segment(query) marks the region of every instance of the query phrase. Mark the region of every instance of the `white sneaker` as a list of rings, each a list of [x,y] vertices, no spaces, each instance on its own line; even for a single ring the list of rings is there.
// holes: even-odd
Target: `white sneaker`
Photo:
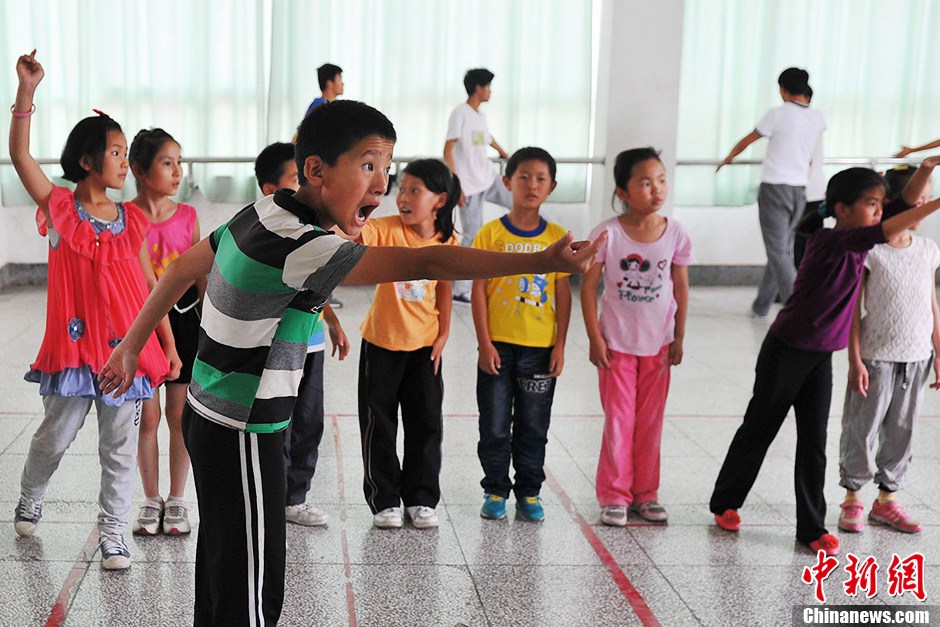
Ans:
[[[191,533],[191,525],[188,516],[188,505],[184,499],[169,497],[164,506],[164,512],[162,526],[164,534],[171,535],[184,535]]]
[[[164,504],[162,497],[153,498],[147,497],[141,506],[137,518],[132,526],[132,533],[136,535],[156,535],[160,530]]]
[[[602,506],[601,510],[600,519],[604,525],[618,527],[624,527],[627,522],[627,507],[623,505],[612,504]]]
[[[297,505],[286,506],[285,512],[287,521],[296,524],[306,526],[323,526],[327,524],[328,519],[328,515],[321,510],[305,503]]]
[[[431,528],[439,527],[439,520],[438,515],[434,508],[426,506],[411,506],[406,508],[407,515],[412,521],[413,526],[418,529]]]
[[[103,569],[108,570],[123,570],[131,567],[131,560],[129,551],[122,535],[101,534],[99,540],[99,546],[102,560],[101,564]]]
[[[403,524],[401,508],[397,507],[392,507],[383,510],[375,514],[373,519],[373,523],[375,527],[383,529],[396,528],[401,528]]]

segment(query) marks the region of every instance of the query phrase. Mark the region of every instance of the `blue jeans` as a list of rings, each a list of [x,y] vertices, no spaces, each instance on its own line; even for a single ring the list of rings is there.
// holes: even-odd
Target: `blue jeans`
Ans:
[[[543,469],[551,411],[556,379],[548,376],[552,347],[538,348],[494,341],[502,364],[496,376],[478,370],[477,397],[480,416],[478,454],[485,476],[480,483],[486,493],[507,497],[512,490],[518,498],[538,495],[545,476]],[[510,460],[515,471],[515,484],[509,478]]]

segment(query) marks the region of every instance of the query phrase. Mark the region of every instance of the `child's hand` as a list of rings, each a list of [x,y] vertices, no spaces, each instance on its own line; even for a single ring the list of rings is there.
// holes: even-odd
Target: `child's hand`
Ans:
[[[902,149],[893,156],[896,158],[903,158],[907,156],[913,152],[911,148],[907,146],[902,146]]]
[[[497,349],[490,341],[485,344],[480,344],[478,351],[478,368],[487,374],[498,375],[501,364],[499,355]]]
[[[348,354],[350,349],[348,339],[341,326],[337,323],[327,325],[328,330],[332,346],[331,356],[337,356],[337,349],[339,353],[338,359],[342,362]]]
[[[863,397],[867,397],[867,391],[869,384],[869,373],[864,363],[860,362],[857,364],[850,363],[848,376],[849,380],[848,383],[850,389]]]
[[[28,55],[21,55],[17,61],[16,70],[20,85],[34,91],[44,75],[44,71],[40,63],[35,60],[36,49],[35,49]]]
[[[550,366],[549,377],[558,377],[562,372],[564,365],[564,345],[556,344],[553,348],[550,357],[550,361],[549,368]]]
[[[929,385],[930,389],[936,390],[940,389],[940,364],[935,356],[933,361],[933,365],[935,377],[935,381]]]
[[[552,244],[545,252],[553,259],[553,271],[573,273],[573,274],[586,272],[593,265],[596,252],[606,239],[606,231],[602,231],[597,239],[593,242],[583,241],[574,242],[572,234],[568,232],[561,238]]]
[[[921,163],[920,167],[929,168],[933,168],[940,165],[940,156],[932,156],[924,159]]]
[[[670,345],[668,352],[668,358],[670,366],[676,366],[681,364],[683,356],[683,343],[682,339],[675,339]]]
[[[125,350],[123,344],[119,344],[114,349],[106,364],[98,375],[101,389],[104,394],[114,393],[114,397],[118,397],[124,394],[132,385],[137,369],[139,355]]]
[[[170,369],[164,380],[171,381],[177,379],[180,374],[182,366],[181,360],[174,346],[169,350],[165,350],[165,355],[169,363]]]
[[[434,364],[434,374],[437,375],[440,368],[442,353],[448,337],[439,335],[432,344],[431,359]]]
[[[595,340],[590,340],[589,358],[591,363],[597,367],[606,369],[610,367],[610,354],[606,342],[603,338]]]

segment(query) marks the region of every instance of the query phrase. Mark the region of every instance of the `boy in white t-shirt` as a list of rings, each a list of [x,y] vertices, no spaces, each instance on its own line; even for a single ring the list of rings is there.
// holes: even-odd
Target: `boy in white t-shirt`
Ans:
[[[935,359],[940,347],[940,311],[937,303],[935,273],[940,263],[940,249],[931,239],[915,236],[908,229],[887,242],[872,249],[865,263],[866,273],[856,305],[849,343],[849,380],[845,398],[840,445],[840,485],[847,488],[838,525],[845,532],[860,532],[864,526],[864,506],[857,492],[873,479],[879,485],[879,494],[869,513],[869,521],[907,533],[918,533],[922,526],[909,515],[894,497],[911,463],[913,426],[922,404],[925,383],[933,376],[932,389],[940,389],[940,367]],[[907,165],[888,172],[885,177],[891,187],[888,194],[898,195],[915,170]],[[918,203],[929,201],[933,187],[928,183]],[[934,160],[926,160],[924,165],[931,166]],[[863,298],[865,313],[862,317]]]
[[[752,143],[763,137],[769,140],[764,160],[758,197],[759,219],[767,256],[767,264],[751,311],[758,318],[766,317],[773,302],[779,298],[783,303],[789,298],[796,273],[793,257],[795,228],[802,216],[806,202],[805,189],[809,178],[812,155],[826,124],[824,117],[820,112],[809,108],[812,91],[808,83],[809,74],[805,70],[791,67],[783,71],[777,80],[784,104],[767,112],[752,131],[738,142],[719,165],[716,171],[728,164]]]
[[[512,208],[512,197],[502,182],[487,153],[487,146],[494,148],[502,159],[510,157],[490,134],[485,116],[479,109],[481,104],[489,101],[494,74],[483,67],[466,71],[464,85],[469,98],[453,111],[449,119],[446,139],[443,151],[445,161],[460,180],[462,190],[460,202],[461,246],[471,246],[483,222],[483,204],[485,200],[508,208]],[[453,298],[456,302],[469,303],[471,282],[467,281],[454,281]]]

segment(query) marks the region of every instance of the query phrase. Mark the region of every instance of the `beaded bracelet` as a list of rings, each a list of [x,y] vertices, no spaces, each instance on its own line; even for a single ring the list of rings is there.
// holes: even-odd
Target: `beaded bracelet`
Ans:
[[[27,112],[20,112],[15,110],[15,103],[10,109],[12,114],[14,118],[27,118],[31,116],[35,113],[36,109],[36,105],[32,103],[31,109]]]

